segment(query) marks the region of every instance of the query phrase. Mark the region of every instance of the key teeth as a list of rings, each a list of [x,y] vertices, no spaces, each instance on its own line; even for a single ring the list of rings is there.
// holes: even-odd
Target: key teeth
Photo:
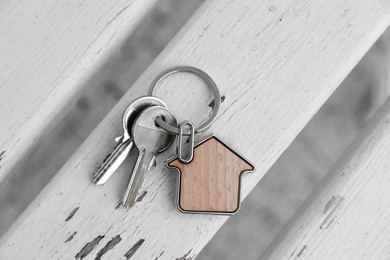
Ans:
[[[129,153],[133,146],[131,139],[123,140],[126,139],[122,136],[123,137],[119,137],[119,141],[116,145],[114,151],[106,156],[102,164],[98,169],[93,175],[93,182],[97,185],[102,185],[107,182],[107,181],[115,172],[120,165],[125,159]]]

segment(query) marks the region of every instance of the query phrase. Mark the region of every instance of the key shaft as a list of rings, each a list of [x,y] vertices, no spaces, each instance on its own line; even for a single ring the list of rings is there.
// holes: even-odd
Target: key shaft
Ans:
[[[97,185],[99,185],[103,184],[107,181],[123,162],[126,158],[132,149],[134,145],[132,138],[128,138],[128,139],[123,141],[121,140],[116,147],[114,151],[107,159],[99,169],[94,176],[93,182]]]
[[[145,150],[141,151],[139,155],[133,172],[130,178],[128,187],[127,188],[123,200],[123,204],[127,209],[133,206],[135,202],[140,189],[141,188],[145,178],[145,173],[148,172],[153,165],[155,160],[155,155]]]
[[[132,127],[132,136],[135,147],[137,147],[139,154],[125,193],[123,200],[123,204],[127,209],[133,206],[144,181],[146,173],[151,169],[155,161],[155,156],[159,153],[167,149],[172,143],[175,137],[156,125],[155,121],[157,117],[162,116],[170,125],[176,125],[176,120],[170,111],[166,108],[154,106],[156,107],[150,107],[141,112],[135,121]]]

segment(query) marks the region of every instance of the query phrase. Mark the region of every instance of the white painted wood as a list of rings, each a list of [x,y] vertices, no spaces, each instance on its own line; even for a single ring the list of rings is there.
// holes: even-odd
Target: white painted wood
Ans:
[[[390,100],[384,106],[372,121],[369,128],[358,139],[350,151],[338,164],[328,177],[320,186],[319,191],[312,195],[304,208],[290,224],[286,231],[282,232],[268,251],[261,259],[390,259],[390,207],[390,177],[389,173],[390,163]]]
[[[218,118],[210,130],[256,165],[258,171],[243,178],[243,196],[247,195],[344,78],[362,56],[390,23],[390,3],[386,0],[348,0],[344,1],[332,0],[305,1],[289,0],[276,2],[254,1],[230,1],[217,0],[206,2],[160,56],[109,114],[1,240],[0,245],[0,258],[61,259],[80,258],[86,254],[85,259],[91,259],[103,253],[106,259],[123,259],[125,255],[132,259],[159,259],[192,258],[206,244],[228,217],[222,216],[182,214],[175,208],[176,178],[174,172],[166,169],[163,163],[169,152],[159,155],[157,166],[146,177],[144,188],[148,193],[132,209],[116,208],[125,188],[125,183],[135,160],[129,160],[108,183],[99,188],[92,184],[91,175],[112,147],[112,138],[120,133],[122,112],[132,99],[145,93],[152,78],[163,69],[173,65],[186,64],[202,68],[215,79],[224,98]],[[209,111],[205,108],[210,100],[197,99],[204,90],[193,77],[185,75],[174,75],[157,92],[180,118],[191,118],[198,124]]]
[[[0,103],[1,107],[0,112],[0,183],[7,177],[13,168],[44,133],[51,124],[60,118],[63,114],[77,98],[77,94],[81,92],[83,83],[89,79],[110,55],[116,51],[154,4],[157,0],[135,0],[101,1],[88,0],[76,1],[58,1],[36,0],[17,1],[7,0],[0,3]]]

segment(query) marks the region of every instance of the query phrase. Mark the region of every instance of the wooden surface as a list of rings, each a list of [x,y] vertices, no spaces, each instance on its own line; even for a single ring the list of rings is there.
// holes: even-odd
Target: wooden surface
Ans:
[[[59,120],[77,99],[78,95],[82,92],[82,86],[96,71],[121,45],[155,3],[155,0],[143,0],[95,1],[91,0],[73,1],[55,1],[37,0],[17,1],[7,0],[1,2],[0,15],[0,102],[1,106],[0,119],[0,183],[4,180],[18,163],[23,160],[25,155],[49,129],[53,124]]]
[[[193,160],[189,163],[182,163],[177,159],[168,163],[168,166],[176,168],[179,174],[178,195],[178,205],[181,211],[220,213],[234,214],[239,210],[240,198],[241,175],[246,171],[253,171],[254,167],[246,160],[216,137],[213,136],[202,141],[195,147]]]
[[[337,0],[325,0],[308,3],[294,0],[272,3],[257,1],[230,1],[215,0],[205,3],[186,26],[118,104],[18,220],[0,242],[0,258],[62,258],[91,259],[100,256],[109,259],[161,259],[192,258],[206,244],[228,217],[220,216],[182,214],[176,209],[174,203],[176,178],[161,164],[169,153],[158,156],[157,167],[147,174],[144,186],[145,191],[131,211],[117,206],[133,162],[126,163],[111,180],[102,187],[97,187],[91,183],[91,175],[111,148],[112,138],[120,132],[120,117],[128,102],[135,97],[146,93],[146,87],[157,73],[169,66],[180,64],[198,66],[210,74],[217,83],[224,98],[219,116],[210,130],[243,154],[258,167],[256,173],[243,176],[243,197],[251,190],[362,56],[389,24],[390,3],[384,0],[364,1],[349,0],[341,2]],[[211,100],[198,99],[196,91],[202,92],[198,82],[186,75],[176,75],[157,92],[180,119],[185,118],[199,123],[208,113],[207,105]]]
[[[322,184],[320,189],[307,201],[303,211],[298,214],[285,231],[280,234],[278,238],[262,259],[389,259],[390,255],[390,188],[390,177],[389,173],[390,163],[390,101],[388,101],[371,123],[370,127],[359,137],[357,141]]]

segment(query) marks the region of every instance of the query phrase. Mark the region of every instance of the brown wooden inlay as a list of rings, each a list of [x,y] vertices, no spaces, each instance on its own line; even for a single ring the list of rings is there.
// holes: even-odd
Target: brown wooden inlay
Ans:
[[[238,209],[240,201],[240,176],[243,171],[253,171],[254,167],[234,151],[221,142],[220,140],[213,136],[202,143],[195,148],[193,161],[188,164],[184,164],[177,160],[169,162],[168,166],[177,168],[179,171],[180,184],[179,191],[179,207],[184,211],[219,212],[233,213]]]

